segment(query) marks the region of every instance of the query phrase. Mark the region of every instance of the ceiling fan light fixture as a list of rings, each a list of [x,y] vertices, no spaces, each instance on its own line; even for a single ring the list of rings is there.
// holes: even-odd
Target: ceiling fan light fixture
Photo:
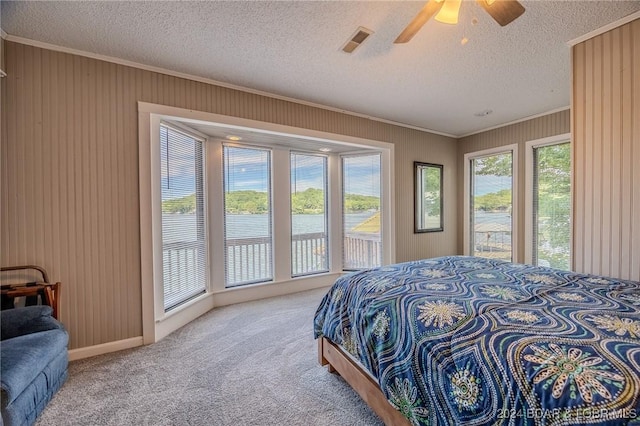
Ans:
[[[461,0],[445,0],[445,1],[437,15],[434,17],[437,21],[448,24],[458,24],[458,19],[459,11],[461,4]]]

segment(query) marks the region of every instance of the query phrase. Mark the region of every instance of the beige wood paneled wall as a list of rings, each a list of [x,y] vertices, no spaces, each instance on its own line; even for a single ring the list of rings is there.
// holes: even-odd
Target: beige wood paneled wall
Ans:
[[[103,61],[6,41],[5,46],[7,78],[3,79],[1,158],[1,222],[0,261],[3,265],[33,263],[45,266],[52,278],[63,282],[62,319],[70,332],[70,348],[80,348],[140,336],[142,332],[141,313],[138,177],[137,100],[394,143],[395,151],[397,261],[457,253],[457,147],[454,139],[363,118]],[[413,161],[442,163],[445,171],[445,232],[413,235]]]
[[[468,153],[518,143],[518,194],[524,194],[525,188],[525,146],[527,141],[535,140],[563,134],[570,132],[570,110],[562,111],[525,121],[462,138],[458,142],[458,179],[459,183],[458,200],[458,206],[463,206],[464,189],[464,155]],[[524,246],[525,196],[519,196],[518,201],[518,225],[517,235],[518,247],[518,257],[515,261],[524,263]],[[458,251],[463,253],[463,234],[458,232]],[[461,210],[458,219],[459,230],[463,225],[463,214]]]
[[[577,271],[592,273],[640,281],[640,20],[636,20],[576,45],[572,48],[573,71],[573,119],[572,128],[574,139],[573,161],[574,165],[574,243],[573,250],[574,266]]]

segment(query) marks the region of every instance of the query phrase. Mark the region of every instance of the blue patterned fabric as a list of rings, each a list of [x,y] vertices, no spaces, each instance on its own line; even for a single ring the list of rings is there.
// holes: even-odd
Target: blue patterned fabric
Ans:
[[[315,337],[325,336],[355,357],[377,380],[385,397],[415,425],[537,424],[554,425],[575,424],[640,425],[640,283],[606,278],[481,258],[455,256],[404,263],[349,274],[339,278],[322,301],[315,315]]]

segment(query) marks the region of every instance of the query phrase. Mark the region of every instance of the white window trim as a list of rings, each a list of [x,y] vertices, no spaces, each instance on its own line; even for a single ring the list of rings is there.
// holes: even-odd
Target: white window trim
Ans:
[[[518,258],[518,192],[518,144],[511,144],[479,151],[471,152],[464,155],[464,189],[463,212],[463,254],[468,256],[471,255],[470,238],[471,233],[470,224],[470,193],[471,189],[470,180],[471,176],[470,172],[471,160],[478,158],[504,153],[512,152],[512,234],[511,238],[512,252],[512,262],[517,262]]]
[[[383,195],[384,189],[384,174],[383,170],[384,164],[384,160],[383,153],[380,152],[381,171],[380,172],[381,177],[380,188],[381,195],[380,206],[380,212],[382,213],[381,222],[381,230],[382,250],[383,256],[381,266],[386,264],[395,263],[395,256],[393,257],[393,261],[386,261],[387,251],[385,245],[385,232],[388,232],[391,227],[385,219],[384,203],[386,199]],[[339,219],[344,217],[344,213],[342,204],[344,199],[343,172],[344,171],[343,162],[344,158],[355,158],[374,154],[370,151],[356,151],[339,155],[339,166],[340,186],[339,190],[340,206]],[[340,254],[341,256],[339,262],[345,272],[351,272],[358,269],[344,269],[344,225],[340,219],[341,230],[340,231]],[[395,248],[393,252],[395,253]]]
[[[284,152],[280,149],[264,146],[224,141],[219,141],[222,147],[232,147],[244,149],[253,149],[268,152],[269,164],[269,174],[270,218],[272,255],[270,260],[272,275],[270,279],[264,279],[237,284],[226,288],[226,251],[224,242],[220,256],[223,260],[223,285],[221,290],[227,290],[246,286],[284,281],[286,276],[282,265],[290,263],[290,258],[279,252],[284,245],[283,241],[286,236],[286,229],[287,221],[276,214],[275,207],[289,205],[289,201],[285,200],[278,190],[278,196],[274,188],[289,183],[289,178],[285,172],[288,168],[288,163],[283,163],[283,157],[288,155],[288,151]],[[223,223],[223,242],[225,237],[224,232],[225,207],[223,201],[222,205]],[[219,198],[212,198],[213,202],[224,199],[224,194]],[[224,176],[224,165],[222,165],[221,173],[217,176]],[[221,186],[226,185],[223,178],[221,184],[211,186]],[[224,162],[218,160],[220,164]]]
[[[207,263],[205,267],[205,294],[194,297],[166,311],[164,305],[164,291],[163,272],[161,264],[158,266],[158,270],[153,272],[158,274],[162,278],[155,282],[154,300],[156,312],[161,312],[163,313],[159,319],[172,315],[174,310],[179,311],[182,306],[189,305],[193,302],[203,298],[210,289],[209,284],[211,281],[209,277],[210,273],[209,259],[207,259]],[[196,140],[202,144],[203,194],[205,194],[205,201],[208,188],[208,170],[206,166],[207,136],[193,129],[191,129],[181,124],[164,120],[160,120],[159,124]],[[151,156],[160,158],[160,142],[159,133],[151,135]],[[163,259],[162,246],[162,226],[161,222],[154,225],[159,225],[160,245],[154,244],[154,259]],[[209,226],[205,226],[204,233],[205,251],[210,257],[209,230]],[[153,181],[153,191],[158,191],[157,196],[161,200],[161,188],[160,181]],[[154,204],[152,214],[162,216],[161,208]],[[208,215],[208,206],[205,202],[204,209],[204,215],[205,225]],[[154,233],[154,239],[159,234]]]
[[[157,219],[161,213],[160,192],[160,165],[154,150],[159,150],[159,125],[161,120],[185,125],[203,123],[232,129],[248,129],[270,134],[309,139],[352,146],[354,151],[365,148],[379,150],[382,156],[381,181],[382,204],[387,206],[382,225],[383,251],[383,264],[395,263],[394,145],[390,143],[222,115],[142,102],[138,102],[140,225],[141,251],[141,278],[143,342],[149,344],[157,341],[215,307],[329,286],[342,274],[342,234],[340,193],[341,183],[339,155],[328,155],[328,178],[330,219],[329,224],[329,239],[332,251],[329,273],[292,278],[288,277],[283,281],[275,281],[229,288],[224,288],[224,256],[222,256],[224,215],[222,203],[215,202],[222,198],[222,188],[217,185],[206,186],[209,227],[208,234],[209,263],[207,293],[165,313],[163,304],[157,302],[158,287],[162,282],[162,252],[158,261],[157,241],[161,241],[161,225]],[[205,166],[208,174],[222,175],[222,144],[209,140],[205,145]],[[279,227],[290,235],[290,215],[284,215],[287,224]],[[290,274],[290,266],[286,264],[286,273]],[[275,265],[274,272],[283,268]],[[291,253],[289,248],[282,253]]]
[[[325,201],[325,232],[327,235],[327,246],[329,257],[327,260],[327,270],[325,271],[313,272],[293,275],[292,264],[292,258],[293,254],[290,246],[289,255],[289,271],[293,278],[317,275],[329,272],[332,270],[332,259],[331,234],[329,225],[331,198],[331,194],[329,186],[329,164],[330,160],[329,155],[323,153],[309,152],[298,150],[288,150],[290,167],[291,157],[293,155],[303,155],[319,157],[325,159],[325,165],[324,169],[325,177],[324,181]],[[291,211],[291,189],[289,192],[289,244],[292,244],[293,232],[293,221]],[[289,188],[291,188],[291,169],[289,168]]]
[[[573,149],[573,144],[571,144],[571,133],[567,133],[529,141],[525,143],[525,231],[524,235],[525,239],[524,258],[525,263],[533,264],[533,249],[532,245],[533,239],[533,195],[534,190],[533,179],[534,172],[533,161],[534,149],[541,147],[555,145],[569,142],[571,153]],[[570,247],[573,247],[573,226],[570,230]],[[570,265],[573,265],[573,250],[570,250]],[[570,162],[571,171],[570,176],[573,177],[573,161]],[[573,203],[571,203],[570,210],[571,217],[573,217]],[[573,184],[571,184],[571,193],[570,198],[573,199]]]

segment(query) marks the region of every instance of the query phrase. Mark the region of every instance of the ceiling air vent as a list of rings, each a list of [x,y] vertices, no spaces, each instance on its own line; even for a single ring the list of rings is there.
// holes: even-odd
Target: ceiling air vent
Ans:
[[[352,36],[346,43],[343,47],[342,50],[347,53],[351,53],[371,35],[373,31],[363,27],[359,27]]]

